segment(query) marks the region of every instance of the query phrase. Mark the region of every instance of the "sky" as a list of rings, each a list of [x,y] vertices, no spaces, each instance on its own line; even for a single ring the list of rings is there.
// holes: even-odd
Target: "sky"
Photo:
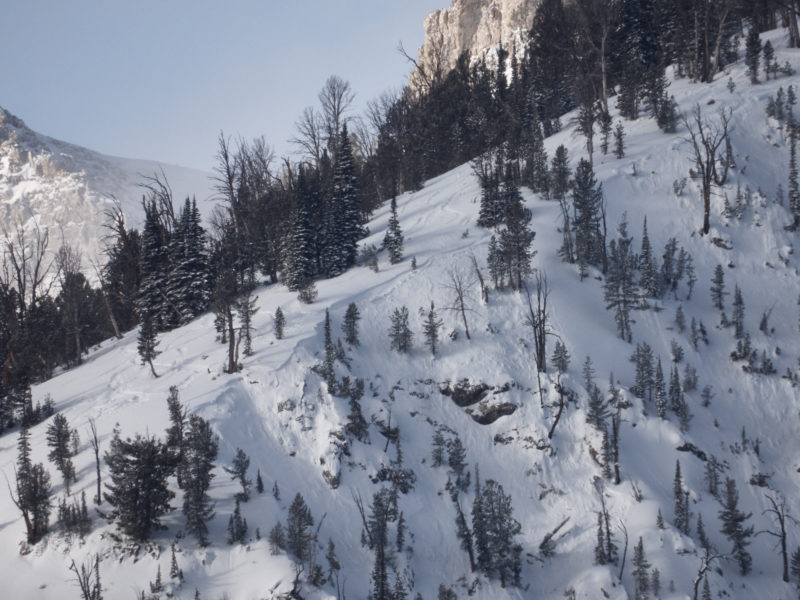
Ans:
[[[248,140],[262,135],[280,156],[294,151],[288,141],[294,134],[294,124],[305,107],[318,105],[317,94],[330,74],[349,81],[356,96],[354,108],[358,113],[370,99],[391,88],[399,89],[407,80],[411,64],[396,50],[400,41],[413,57],[424,38],[423,20],[431,11],[449,5],[449,0],[89,0],[0,0],[3,24],[0,42],[0,105],[40,133],[111,155],[155,160],[206,170],[213,168],[219,133]]]

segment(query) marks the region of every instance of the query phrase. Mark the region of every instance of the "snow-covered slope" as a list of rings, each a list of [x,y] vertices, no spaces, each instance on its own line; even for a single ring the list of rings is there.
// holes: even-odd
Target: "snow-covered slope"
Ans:
[[[0,107],[0,224],[11,233],[18,225],[28,229],[37,225],[50,231],[51,249],[57,249],[63,240],[80,250],[84,258],[84,267],[89,268],[88,260],[96,260],[102,252],[106,211],[114,206],[114,197],[118,200],[131,226],[140,226],[142,220],[141,199],[144,191],[141,186],[147,178],[163,172],[171,187],[177,203],[187,196],[195,196],[204,214],[210,213],[212,205],[212,183],[208,173],[187,168],[150,161],[108,156],[36,133],[26,126],[22,120]]]
[[[335,542],[349,599],[367,597],[373,556],[361,543],[361,521],[353,496],[369,501],[380,485],[373,482],[381,466],[395,459],[395,449],[380,433],[379,421],[398,427],[406,466],[416,472],[415,488],[398,501],[408,526],[405,548],[396,563],[415,594],[434,599],[440,583],[452,587],[461,598],[562,598],[569,587],[581,598],[633,598],[631,555],[641,535],[649,562],[661,572],[662,598],[688,598],[702,555],[694,527],[700,513],[711,541],[723,553],[730,545],[720,533],[719,502],[706,491],[703,460],[676,448],[687,442],[726,463],[756,530],[770,528],[765,488],[748,483],[755,473],[765,473],[793,516],[800,518],[800,494],[797,389],[781,377],[748,374],[728,357],[734,345],[731,328],[721,328],[707,290],[715,265],[723,264],[728,290],[739,284],[746,307],[745,325],[757,349],[765,349],[781,374],[798,368],[797,298],[800,291],[795,233],[784,231],[790,214],[774,201],[777,184],[786,181],[788,150],[783,133],[763,116],[767,97],[796,79],[785,78],[751,87],[741,64],[729,72],[736,89],[728,91],[728,73],[709,86],[676,81],[670,89],[684,112],[699,104],[709,118],[724,106],[732,109],[731,132],[737,167],[725,190],[732,201],[738,185],[750,187],[754,200],[739,220],[721,217],[722,197],[713,198],[711,234],[699,236],[702,214],[697,183],[690,179],[680,197],[672,189],[693,165],[685,129],[666,136],[649,119],[626,123],[626,158],[595,155],[595,169],[607,200],[610,232],[626,212],[637,252],[645,215],[657,255],[671,236],[692,254],[699,281],[689,301],[684,284],[678,290],[686,316],[706,323],[710,344],[697,350],[672,322],[679,302],[670,295],[659,303],[663,310],[636,311],[632,345],[617,338],[612,314],[605,310],[599,272],[580,282],[576,268],[558,260],[560,208],[527,192],[524,197],[533,214],[535,264],[549,279],[551,325],[573,356],[564,384],[578,392],[578,403],[567,407],[548,449],[538,449],[554,418],[555,374],[541,373],[541,398],[524,295],[491,290],[488,305],[471,285],[470,341],[456,313],[444,309],[453,303],[447,274],[460,270],[469,278],[472,254],[484,266],[490,232],[475,227],[480,190],[468,164],[428,182],[421,191],[398,198],[399,217],[406,239],[404,262],[391,266],[381,254],[380,272],[358,267],[335,279],[318,282],[317,302],[305,306],[281,285],[259,289],[254,351],[237,375],[223,374],[226,348],[215,342],[212,314],[160,337],[157,380],[138,361],[135,332],[97,348],[83,365],[34,388],[35,400],[51,394],[56,406],[83,435],[73,493],[93,493],[95,483],[87,420],[95,418],[105,450],[116,422],[124,435],[147,432],[162,435],[167,425],[167,389],[174,384],[190,410],[210,420],[220,437],[219,463],[229,465],[239,446],[251,457],[250,477],[260,468],[267,490],[241,506],[251,531],[248,544],[227,546],[224,535],[237,485],[218,467],[211,489],[217,513],[211,524],[211,546],[202,550],[190,537],[178,539],[178,560],[186,579],[176,596],[189,598],[198,588],[204,598],[268,598],[289,590],[295,573],[287,556],[270,556],[266,533],[285,516],[295,494],[301,491],[319,526],[319,561],[323,566],[328,537]],[[76,593],[67,565],[99,554],[105,598],[128,598],[169,567],[169,548],[183,527],[179,494],[163,531],[135,556],[112,536],[114,529],[94,515],[92,532],[83,540],[65,540],[54,532],[24,555],[19,552],[25,529],[8,496],[1,495],[0,556],[8,598],[63,598]],[[470,469],[479,465],[482,479],[496,479],[513,498],[514,515],[522,526],[523,589],[501,587],[474,574],[455,534],[455,509],[446,490],[447,467],[431,467],[431,437],[439,427],[465,444]],[[593,566],[598,498],[593,481],[601,472],[592,454],[600,449],[601,435],[587,423],[581,364],[590,355],[602,390],[612,371],[631,407],[623,411],[620,435],[621,485],[606,484],[607,503],[614,523],[624,523],[630,540],[625,571],[620,582],[618,566]],[[693,417],[688,433],[681,433],[674,415],[662,421],[627,390],[635,378],[630,356],[636,343],[646,340],[667,366],[674,338],[700,377],[697,389],[686,394]],[[349,411],[346,399],[331,397],[312,367],[322,360],[324,310],[329,309],[336,336],[350,301],[361,309],[361,345],[347,350],[351,367],[337,363],[338,374],[364,378],[367,391],[362,401],[371,443],[351,442],[348,455],[339,451],[339,436]],[[707,576],[715,597],[789,599],[797,593],[783,582],[771,535],[752,539],[753,573],[743,579],[732,561],[719,561]],[[672,476],[678,459],[689,491],[693,536],[681,535],[673,526]],[[394,307],[408,306],[416,341],[408,356],[390,352],[387,332]],[[461,379],[496,387],[483,402],[464,409],[440,391]],[[440,355],[433,358],[422,343],[422,314],[433,300],[445,323]],[[568,128],[546,141],[549,156],[563,142],[576,162],[584,142]],[[0,469],[13,478],[16,436],[0,437]],[[541,538],[568,516],[551,558],[539,556]],[[388,206],[375,214],[366,243],[379,244],[388,221]],[[799,52],[785,49],[779,31],[769,34],[781,60],[800,68]],[[46,461],[45,422],[31,430],[35,461]],[[506,402],[515,411],[485,426],[472,418]],[[275,340],[271,317],[279,306],[286,315],[286,338]],[[318,590],[303,586],[305,598],[337,597],[329,584]],[[760,316],[769,308],[772,333],[759,332]],[[700,391],[708,384],[715,393],[708,407],[701,404]],[[792,524],[789,533],[790,549],[797,547],[800,536]],[[655,526],[659,508],[668,526],[662,531]],[[461,499],[467,513],[473,498],[472,488]],[[742,447],[743,427],[750,442]],[[614,530],[622,551],[622,533]],[[327,482],[338,475],[338,488]]]

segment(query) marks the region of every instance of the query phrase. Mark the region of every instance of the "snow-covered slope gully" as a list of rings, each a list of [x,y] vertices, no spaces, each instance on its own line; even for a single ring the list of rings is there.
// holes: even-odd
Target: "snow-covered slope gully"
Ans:
[[[577,405],[568,405],[547,451],[536,448],[554,419],[555,374],[543,372],[540,396],[524,294],[491,290],[488,305],[471,285],[470,341],[456,313],[443,310],[453,302],[447,273],[459,269],[470,278],[472,254],[484,268],[490,233],[475,226],[480,190],[468,164],[428,182],[421,191],[398,197],[399,216],[406,240],[404,261],[391,266],[382,253],[379,273],[360,266],[335,279],[319,281],[316,303],[304,306],[282,286],[259,288],[254,353],[235,376],[222,373],[226,349],[215,341],[212,314],[160,337],[157,380],[138,361],[135,332],[95,349],[84,365],[33,388],[36,401],[48,394],[82,435],[74,493],[92,495],[95,483],[87,420],[95,418],[105,450],[116,422],[127,436],[138,432],[162,435],[168,423],[166,397],[173,384],[190,410],[210,420],[220,439],[219,464],[229,465],[238,446],[251,457],[251,478],[260,469],[267,490],[241,506],[250,528],[246,545],[226,545],[225,527],[234,507],[235,483],[218,467],[210,490],[217,506],[208,549],[179,534],[184,525],[179,492],[163,530],[134,559],[112,535],[114,528],[93,514],[92,532],[83,540],[67,540],[54,531],[24,555],[19,552],[25,526],[6,494],[0,495],[0,555],[7,598],[66,598],[78,594],[67,565],[99,555],[105,598],[129,598],[170,567],[170,544],[176,540],[184,584],[167,583],[177,597],[190,598],[198,588],[204,598],[268,598],[289,591],[295,573],[287,555],[271,556],[266,533],[285,517],[293,496],[301,492],[319,524],[319,559],[322,566],[329,537],[335,542],[348,599],[368,596],[373,553],[361,544],[361,519],[353,499],[359,494],[367,504],[380,485],[373,482],[380,467],[396,457],[375,421],[398,426],[406,465],[416,472],[415,488],[398,500],[409,530],[397,561],[415,595],[434,599],[440,584],[451,585],[459,597],[494,598],[561,598],[572,587],[578,598],[633,598],[631,555],[641,535],[649,562],[660,570],[661,598],[689,598],[702,551],[694,531],[700,513],[712,544],[725,553],[730,545],[720,532],[719,502],[705,490],[703,460],[676,448],[687,442],[727,463],[726,475],[737,480],[741,506],[757,530],[771,528],[765,489],[748,483],[761,472],[795,517],[800,518],[800,448],[797,391],[781,374],[798,368],[798,234],[785,231],[789,212],[774,201],[777,185],[787,179],[788,146],[781,130],[763,114],[768,97],[794,81],[788,77],[751,86],[740,63],[708,86],[675,80],[669,88],[685,113],[698,103],[709,118],[725,107],[732,109],[731,134],[737,167],[724,190],[732,201],[738,185],[750,187],[754,200],[739,220],[723,218],[721,195],[712,201],[712,232],[699,236],[702,215],[697,182],[691,179],[678,197],[672,188],[693,166],[685,129],[665,136],[651,120],[625,121],[627,148],[624,159],[595,154],[594,167],[608,202],[609,238],[624,212],[638,252],[644,216],[658,257],[670,236],[691,253],[699,278],[691,301],[683,283],[677,291],[688,323],[692,317],[707,324],[710,344],[695,348],[672,322],[679,302],[669,294],[659,303],[663,310],[636,311],[632,345],[618,339],[612,313],[605,310],[600,272],[580,282],[576,268],[557,259],[559,206],[524,191],[533,216],[535,264],[549,279],[551,325],[573,357],[565,383],[578,393]],[[479,465],[482,479],[496,479],[512,497],[523,550],[522,589],[476,577],[456,536],[454,506],[446,490],[447,468],[431,466],[431,439],[438,425],[461,437],[470,469]],[[590,449],[600,450],[601,435],[586,422],[586,398],[580,364],[590,355],[602,390],[612,371],[631,407],[623,410],[620,437],[621,485],[606,484],[607,503],[614,523],[624,522],[631,540],[621,581],[618,566],[593,566],[598,497],[593,480],[602,473]],[[351,367],[337,364],[338,374],[365,379],[364,415],[370,420],[369,443],[351,442],[349,456],[337,452],[336,436],[348,418],[347,400],[330,396],[312,366],[322,361],[324,309],[329,309],[336,336],[350,301],[361,309],[361,345],[347,350]],[[646,341],[667,366],[674,338],[700,377],[697,389],[686,394],[693,417],[689,431],[682,434],[674,415],[663,421],[628,390],[635,378],[630,358],[636,343]],[[783,583],[771,535],[752,539],[753,572],[742,578],[734,561],[720,560],[707,576],[715,597],[788,599],[797,596],[792,585]],[[728,357],[735,345],[731,328],[718,328],[719,314],[712,306],[708,287],[715,265],[723,264],[728,290],[739,284],[746,307],[745,327],[776,364],[777,376],[748,374]],[[506,401],[517,410],[484,426],[440,392],[441,386],[463,379],[507,389],[470,408],[474,413]],[[416,344],[407,356],[390,351],[387,333],[392,310],[407,305]],[[680,460],[692,517],[691,537],[672,527],[675,460]],[[433,300],[441,313],[445,334],[436,359],[422,346],[422,312]],[[549,154],[565,143],[575,166],[584,142],[568,128],[545,142]],[[17,437],[12,432],[0,438],[0,470],[12,479]],[[569,516],[550,558],[539,555],[542,537]],[[375,214],[366,243],[379,244],[387,224],[388,206]],[[34,461],[46,461],[45,422],[32,429]],[[772,34],[780,59],[800,68],[800,54],[785,48],[779,31]],[[286,338],[276,341],[271,317],[279,306],[286,315]],[[320,590],[304,585],[304,598],[336,598],[336,590],[327,583]],[[763,311],[772,309],[768,336],[757,328]],[[789,548],[800,544],[800,531],[790,523]],[[715,396],[703,407],[700,391],[709,384]],[[340,476],[336,489],[327,482],[325,474]],[[659,508],[667,528],[655,526]],[[461,497],[467,511],[474,491]],[[54,492],[63,493],[54,469]],[[615,525],[616,540],[622,551],[622,533]],[[742,430],[752,442],[742,449]]]
[[[100,262],[107,221],[106,213],[118,202],[132,227],[140,227],[143,221],[141,200],[148,177],[165,175],[171,187],[176,201],[181,203],[186,196],[194,194],[203,214],[209,214],[213,205],[210,174],[197,170],[145,160],[138,160],[108,156],[34,132],[20,119],[0,107],[0,219],[3,229],[11,233],[19,226],[30,232],[35,227],[49,231],[51,249],[57,249],[63,242],[80,251],[84,259],[84,267],[89,268],[89,261]]]

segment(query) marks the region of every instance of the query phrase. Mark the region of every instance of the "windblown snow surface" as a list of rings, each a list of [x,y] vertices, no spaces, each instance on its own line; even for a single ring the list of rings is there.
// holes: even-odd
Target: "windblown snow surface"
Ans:
[[[105,598],[131,598],[155,578],[157,566],[168,581],[171,542],[176,541],[185,582],[165,584],[176,597],[251,599],[274,597],[289,590],[295,573],[289,557],[270,555],[266,536],[276,522],[284,522],[294,494],[301,491],[319,527],[319,562],[327,570],[324,554],[329,537],[335,541],[347,598],[366,598],[374,556],[361,542],[362,523],[353,498],[359,494],[367,506],[380,485],[371,480],[396,454],[373,422],[381,420],[399,428],[406,465],[417,474],[414,489],[398,501],[409,528],[405,549],[395,559],[415,595],[434,599],[440,583],[453,587],[459,597],[492,598],[562,598],[569,587],[581,598],[633,598],[631,556],[641,535],[649,562],[661,572],[661,598],[690,598],[702,551],[694,531],[700,513],[713,546],[728,553],[730,544],[720,533],[719,502],[707,492],[700,458],[675,449],[686,441],[726,462],[755,530],[774,528],[766,510],[768,489],[749,484],[752,475],[763,472],[792,515],[800,519],[800,450],[797,391],[781,374],[798,369],[798,233],[784,231],[790,213],[774,201],[779,182],[786,188],[788,145],[784,131],[763,112],[769,96],[798,79],[786,77],[752,86],[740,62],[708,86],[675,80],[669,89],[686,114],[698,103],[709,120],[729,106],[736,167],[723,191],[733,202],[737,185],[749,186],[755,199],[741,219],[724,219],[722,192],[712,199],[712,232],[699,236],[702,212],[698,183],[690,178],[681,196],[673,192],[673,182],[687,176],[693,161],[684,126],[674,136],[661,133],[651,119],[625,122],[627,149],[623,160],[595,153],[594,166],[608,205],[609,240],[624,212],[638,252],[644,216],[657,255],[673,235],[694,257],[699,282],[689,302],[685,283],[651,310],[636,311],[632,345],[618,339],[612,313],[605,310],[600,272],[580,282],[576,266],[559,261],[559,207],[524,190],[524,198],[533,215],[535,267],[549,278],[551,327],[573,356],[565,384],[578,392],[578,403],[567,407],[548,450],[537,449],[535,441],[546,439],[557,397],[554,371],[543,373],[540,397],[524,294],[491,290],[488,304],[481,303],[477,283],[471,285],[470,341],[457,314],[444,309],[453,303],[447,273],[458,269],[471,278],[470,257],[475,254],[484,271],[490,232],[476,227],[480,189],[469,165],[463,165],[398,198],[399,219],[405,235],[405,260],[392,266],[382,252],[379,273],[360,266],[335,279],[318,281],[318,299],[306,306],[281,285],[259,288],[253,352],[236,375],[222,372],[227,349],[216,341],[211,313],[160,337],[156,379],[138,361],[135,332],[94,349],[84,364],[34,388],[35,401],[48,394],[82,436],[73,494],[94,495],[94,459],[88,441],[88,418],[96,419],[104,451],[118,422],[124,436],[145,432],[162,436],[168,424],[166,397],[173,384],[191,411],[211,421],[221,443],[211,493],[217,505],[208,549],[184,536],[179,489],[164,530],[137,551],[114,536],[115,528],[93,513],[92,532],[84,539],[66,539],[54,531],[33,548],[24,548],[24,523],[6,494],[0,495],[0,553],[6,598],[77,598],[78,590],[67,566],[99,556]],[[472,573],[456,535],[454,506],[445,490],[447,467],[431,467],[432,434],[442,424],[464,441],[470,470],[479,465],[482,479],[495,478],[512,497],[523,549],[522,588],[505,587]],[[624,411],[620,435],[621,485],[605,485],[613,523],[624,522],[630,539],[626,568],[593,565],[598,497],[592,482],[601,472],[589,449],[600,449],[601,435],[586,422],[586,397],[580,365],[590,355],[603,391],[611,371],[632,406]],[[312,367],[322,361],[324,309],[330,309],[334,335],[340,335],[344,311],[351,301],[361,309],[361,345],[346,349],[351,367],[337,363],[338,374],[366,380],[363,410],[371,424],[370,443],[352,442],[349,457],[336,451],[336,435],[347,421],[347,400],[330,396]],[[681,433],[674,414],[663,420],[627,390],[635,378],[630,357],[637,342],[647,341],[669,369],[670,341],[675,339],[699,374],[698,388],[687,395],[693,417],[688,433]],[[734,561],[720,560],[708,575],[714,597],[787,599],[797,597],[792,584],[784,584],[772,536],[762,535],[752,539],[753,572],[742,578]],[[771,376],[748,374],[728,357],[735,345],[731,328],[719,328],[719,312],[710,305],[709,285],[715,265],[723,264],[728,291],[740,285],[746,307],[745,325],[755,348],[767,350],[779,374]],[[247,544],[229,546],[224,540],[237,486],[223,470],[240,446],[251,457],[250,478],[260,469],[266,490],[241,506],[249,527]],[[461,379],[505,389],[468,409],[460,408],[439,389]],[[408,356],[389,349],[389,314],[402,304],[409,308],[416,339]],[[690,493],[692,537],[674,529],[672,483],[677,459]],[[440,351],[435,359],[423,345],[422,314],[433,301],[445,322]],[[694,350],[687,333],[679,333],[672,322],[680,301],[686,316],[706,323],[710,344]],[[565,143],[575,166],[585,143],[570,126],[545,142],[549,154]],[[9,432],[0,439],[0,469],[13,481],[17,436]],[[511,403],[517,410],[485,426],[471,418],[497,404]],[[388,206],[376,212],[365,243],[380,245],[388,220]],[[780,59],[800,68],[799,51],[786,49],[782,31],[768,33]],[[539,556],[541,538],[568,516],[551,558]],[[46,461],[45,422],[33,428],[34,461]],[[279,306],[286,315],[286,338],[276,341],[271,317]],[[303,586],[305,598],[336,598],[336,590],[328,583],[320,589]],[[699,390],[709,384],[715,392],[709,407],[702,407]],[[763,311],[771,309],[769,336],[757,329]],[[789,523],[789,549],[800,544],[800,531]],[[740,449],[742,429],[761,449]],[[60,476],[50,465],[56,496],[63,494]],[[341,475],[337,489],[326,483],[325,473]],[[460,500],[469,514],[473,488]],[[667,524],[663,531],[655,526],[659,508]],[[616,541],[622,550],[622,530],[615,528]],[[641,490],[641,502],[634,499],[633,483]],[[276,483],[281,491],[279,501],[270,492]]]

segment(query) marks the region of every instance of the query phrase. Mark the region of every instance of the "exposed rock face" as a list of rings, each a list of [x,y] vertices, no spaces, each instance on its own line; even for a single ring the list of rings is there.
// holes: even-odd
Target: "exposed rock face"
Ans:
[[[108,156],[42,135],[30,129],[22,120],[0,107],[0,241],[8,233],[12,238],[18,226],[29,233],[36,227],[49,232],[51,252],[65,242],[82,254],[85,273],[92,280],[91,261],[102,261],[103,238],[106,234],[104,211],[114,207],[116,197],[132,228],[140,226],[142,219],[140,201],[143,191],[140,185],[146,177],[163,171],[172,187],[176,204],[181,203],[186,196],[195,194],[202,212],[210,213],[212,203],[207,201],[212,192],[208,174],[190,169],[141,160],[125,159]]]
[[[490,64],[496,60],[496,48],[501,44],[511,50],[514,43],[519,52],[523,48],[522,40],[532,24],[535,11],[541,0],[452,0],[451,7],[432,12],[424,21],[426,37],[423,45],[418,52],[419,63],[430,71],[440,65],[445,72],[454,66],[458,57],[463,51],[468,50],[473,61],[485,57]]]

